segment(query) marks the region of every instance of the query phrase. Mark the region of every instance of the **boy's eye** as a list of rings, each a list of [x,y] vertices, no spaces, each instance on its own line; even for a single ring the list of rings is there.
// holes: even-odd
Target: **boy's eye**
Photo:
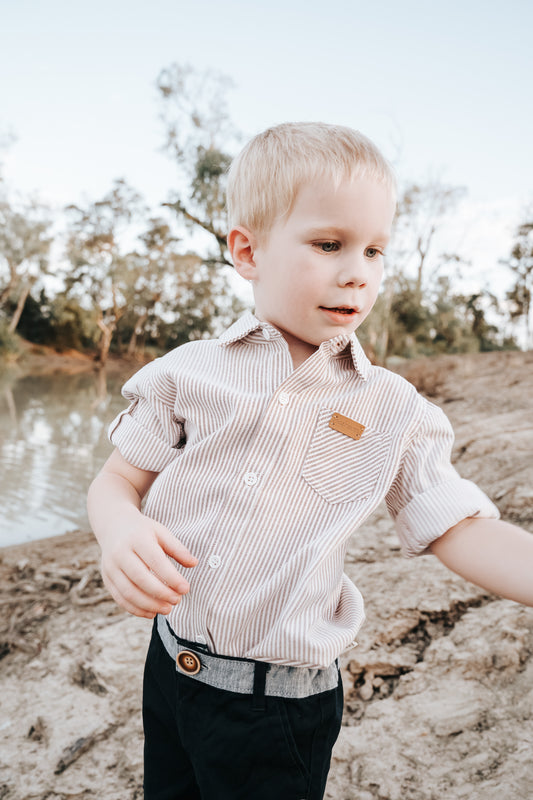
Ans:
[[[383,254],[381,251],[376,248],[372,247],[370,247],[366,249],[365,254],[367,258],[373,259]]]
[[[329,253],[334,252],[338,250],[340,246],[338,242],[331,242],[321,242],[316,245],[322,252]]]

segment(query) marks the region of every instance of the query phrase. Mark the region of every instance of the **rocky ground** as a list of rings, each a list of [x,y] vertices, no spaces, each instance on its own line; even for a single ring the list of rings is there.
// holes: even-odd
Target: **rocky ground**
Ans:
[[[335,750],[327,793],[328,800],[525,800],[533,796],[533,611],[486,594],[444,569],[432,556],[408,561],[401,557],[393,527],[383,508],[352,539],[345,568],[366,596],[367,616],[357,647],[341,658],[346,698],[344,724]],[[151,624],[124,614],[110,601],[99,579],[97,547],[89,534],[77,533],[0,551],[0,800],[131,800],[142,797],[142,741],[139,709],[143,661]],[[404,373],[449,414],[456,432],[455,463],[463,476],[475,480],[496,502],[504,517],[533,531],[533,353],[496,353],[435,359],[404,366]]]

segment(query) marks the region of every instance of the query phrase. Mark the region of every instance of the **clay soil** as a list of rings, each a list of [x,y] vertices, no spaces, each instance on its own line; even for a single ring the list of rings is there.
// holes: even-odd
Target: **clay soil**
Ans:
[[[345,692],[344,724],[334,752],[327,800],[523,800],[533,797],[533,610],[489,595],[449,572],[430,556],[406,561],[400,554],[394,528],[382,507],[351,539],[345,569],[365,595],[368,615],[356,648],[343,655],[341,663]],[[0,550],[0,800],[131,800],[142,797],[142,736],[140,716],[142,665],[150,633],[150,623],[125,614],[110,601],[99,576],[97,546],[89,533],[76,533]],[[403,367],[403,373],[447,412],[457,433],[453,459],[462,475],[478,483],[498,504],[503,517],[533,531],[533,353],[494,353],[419,361]]]

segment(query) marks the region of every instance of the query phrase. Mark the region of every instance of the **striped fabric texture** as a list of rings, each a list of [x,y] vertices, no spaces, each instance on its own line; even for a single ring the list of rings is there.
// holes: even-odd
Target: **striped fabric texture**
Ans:
[[[370,364],[355,336],[341,335],[325,343],[294,371],[286,341],[274,327],[247,313],[217,340],[189,342],[143,368],[124,385],[123,394],[132,403],[110,425],[110,438],[126,460],[136,467],[160,473],[149,492],[144,512],[164,525],[200,560],[195,569],[185,571],[192,588],[167,618],[177,636],[208,645],[213,653],[297,666],[325,668],[353,643],[365,616],[362,595],[343,572],[347,541],[384,498],[395,523],[403,553],[408,556],[420,554],[447,529],[468,516],[498,517],[498,510],[476,485],[459,477],[449,460],[454,436],[446,416],[400,376]],[[345,416],[363,433],[357,439],[330,426],[333,413]]]

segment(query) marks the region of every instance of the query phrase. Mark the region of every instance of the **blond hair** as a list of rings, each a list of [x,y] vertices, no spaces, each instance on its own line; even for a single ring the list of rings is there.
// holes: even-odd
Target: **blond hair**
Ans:
[[[390,187],[392,195],[396,194],[396,180],[391,166],[373,142],[358,131],[343,126],[312,122],[308,123],[285,123],[268,129],[252,138],[232,163],[228,174],[227,205],[229,228],[244,226],[259,236],[267,234],[275,222],[290,213],[299,190],[303,184],[318,179],[328,180],[337,185],[343,180],[364,176],[369,176]]]

